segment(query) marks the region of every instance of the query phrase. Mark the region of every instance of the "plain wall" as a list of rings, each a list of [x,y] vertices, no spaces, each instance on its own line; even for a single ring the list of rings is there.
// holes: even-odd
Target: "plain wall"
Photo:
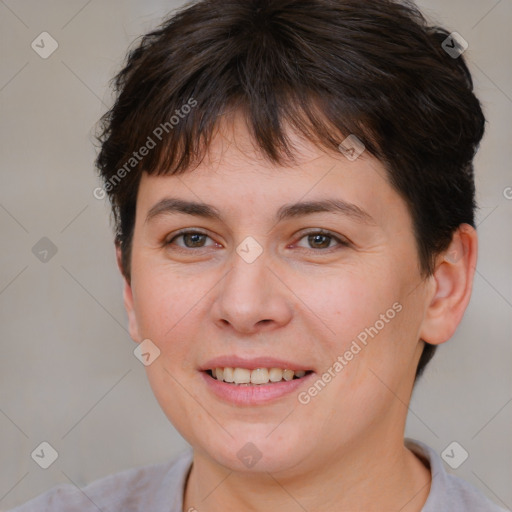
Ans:
[[[0,316],[2,351],[0,361],[0,509],[5,510],[65,481],[81,486],[95,479],[131,467],[167,460],[187,445],[169,423],[153,397],[143,366],[133,355],[135,345],[128,334],[106,200],[96,200],[92,191],[99,185],[93,166],[95,150],[90,140],[94,125],[111,101],[108,80],[118,71],[128,45],[138,36],[155,26],[162,16],[182,2],[118,0],[6,0],[0,3],[1,67],[0,71],[1,167],[0,210]],[[512,2],[504,0],[426,0],[419,3],[428,15],[460,34],[470,43],[466,54],[488,121],[487,132],[476,161],[480,250],[472,300],[455,337],[441,347],[413,394],[406,434],[433,446],[440,453],[454,440],[469,452],[469,458],[455,471],[501,505],[512,508],[512,371],[512,222],[512,143],[512,91],[511,40]],[[42,441],[48,441],[59,452],[59,459],[47,470],[40,469],[30,455]],[[60,47],[45,60],[31,48],[31,43],[42,31],[48,31]],[[44,236],[56,246],[56,254],[43,263],[33,254],[33,247]]]

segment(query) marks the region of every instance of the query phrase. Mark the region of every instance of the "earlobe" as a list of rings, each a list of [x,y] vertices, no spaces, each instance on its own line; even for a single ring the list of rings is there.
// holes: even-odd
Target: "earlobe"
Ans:
[[[122,252],[119,244],[116,244],[116,256],[118,267],[123,277],[123,299],[124,305],[128,318],[128,325],[131,338],[137,343],[141,341],[142,339],[139,332],[137,319],[135,313],[132,289],[132,287],[125,275],[122,263]]]
[[[468,224],[462,224],[453,235],[451,244],[446,251],[439,255],[434,273],[432,277],[433,283],[433,291],[428,301],[421,329],[421,339],[433,345],[441,344],[451,338],[460,322],[471,297],[472,286],[477,259],[478,244],[476,230]]]

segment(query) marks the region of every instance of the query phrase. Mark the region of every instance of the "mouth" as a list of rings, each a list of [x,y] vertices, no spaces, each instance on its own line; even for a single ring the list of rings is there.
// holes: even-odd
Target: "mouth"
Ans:
[[[207,390],[215,397],[228,404],[245,407],[270,404],[282,400],[288,400],[298,393],[300,388],[307,386],[314,380],[316,374],[314,369],[310,366],[305,366],[301,362],[267,356],[253,357],[243,357],[239,355],[228,354],[216,357],[203,363],[198,369]]]
[[[215,380],[237,386],[254,386],[269,385],[301,379],[312,373],[312,370],[294,370],[286,368],[257,368],[253,369],[236,367],[218,367],[205,370],[205,373]]]
[[[274,403],[283,399],[289,399],[298,393],[299,388],[306,386],[316,375],[314,370],[303,368],[281,361],[265,358],[246,360],[238,358],[222,358],[222,360],[211,361],[201,369],[200,373],[207,388],[216,398],[228,404],[243,407],[263,406]]]

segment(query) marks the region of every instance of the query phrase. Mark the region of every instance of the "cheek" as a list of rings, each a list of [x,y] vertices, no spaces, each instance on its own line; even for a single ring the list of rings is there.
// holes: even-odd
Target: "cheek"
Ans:
[[[385,319],[396,317],[393,304],[400,299],[399,287],[389,271],[373,271],[367,268],[364,272],[355,270],[351,272],[344,271],[334,272],[327,276],[314,276],[298,280],[294,288],[299,297],[305,297],[304,302],[308,309],[314,312],[317,323],[324,325],[325,339],[329,339],[330,353],[333,349],[336,354],[345,349],[361,333],[360,339],[364,340],[364,333],[378,322],[377,328],[380,331],[389,324],[382,324],[381,315],[389,311]]]
[[[210,331],[205,328],[205,321],[211,321],[208,316],[210,296],[219,277],[215,272],[190,273],[183,269],[179,271],[169,265],[157,265],[152,261],[143,262],[141,257],[140,272],[135,273],[132,285],[135,309],[140,333],[143,338],[148,338],[160,348],[160,356],[153,365],[147,367],[149,374],[163,366],[167,369],[176,372],[195,370],[198,361],[201,357],[203,351],[207,352],[209,345],[205,337]]]
[[[404,304],[404,297],[400,292],[400,277],[389,272],[377,276],[368,274],[352,274],[333,279],[310,295],[308,304],[335,333],[325,329],[321,347],[324,364],[323,373],[319,376],[327,385],[318,384],[317,388],[322,389],[314,400],[320,410],[330,411],[336,419],[333,424],[342,424],[347,432],[360,428],[384,412],[396,399],[390,389],[397,390],[406,375],[410,373],[414,350],[414,327],[408,304]],[[316,396],[316,391],[311,389],[311,397]]]
[[[153,263],[142,263],[133,274],[132,286],[135,312],[141,335],[150,339],[162,349],[166,340],[174,337],[174,333],[188,314],[192,314],[191,308],[199,299],[201,291],[191,285],[191,281],[162,267],[158,267]]]
[[[134,306],[141,333],[144,337],[152,339],[155,342],[162,339],[164,333],[170,326],[172,319],[177,313],[176,309],[177,305],[175,294],[173,290],[164,279],[154,279],[152,275],[149,273],[145,275],[137,275],[138,279],[132,285],[134,301]]]
[[[343,401],[353,402],[354,407],[374,407],[375,403],[383,400],[387,392],[383,382],[395,387],[410,369],[414,356],[416,329],[414,319],[416,314],[414,305],[403,291],[403,278],[390,268],[363,272],[339,273],[327,279],[307,280],[309,294],[304,287],[297,295],[307,297],[307,304],[320,318],[315,322],[322,327],[323,336],[319,337],[324,370],[335,376],[329,386],[333,394],[330,398],[344,396]]]

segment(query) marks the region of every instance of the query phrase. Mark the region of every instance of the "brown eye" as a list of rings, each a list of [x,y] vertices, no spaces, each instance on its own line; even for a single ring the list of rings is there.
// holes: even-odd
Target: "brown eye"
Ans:
[[[318,234],[314,234],[312,235],[308,235],[308,243],[314,248],[328,248],[333,238],[328,235]]]
[[[302,236],[300,240],[307,238],[308,248],[321,250],[330,249],[337,247],[330,244],[334,241],[339,245],[344,246],[349,246],[348,242],[345,241],[329,232],[321,231],[312,231]]]
[[[172,245],[176,245],[181,248],[188,249],[200,248],[209,247],[203,244],[209,236],[201,232],[197,231],[184,231],[179,233],[167,242],[166,241],[166,246]],[[174,241],[178,239],[182,239],[184,245],[174,244]]]

